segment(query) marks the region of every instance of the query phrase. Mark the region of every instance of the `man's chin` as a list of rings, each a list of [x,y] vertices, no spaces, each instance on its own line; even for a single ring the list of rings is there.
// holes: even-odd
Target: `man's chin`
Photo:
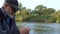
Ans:
[[[9,14],[10,19],[11,18],[14,18],[14,14]]]

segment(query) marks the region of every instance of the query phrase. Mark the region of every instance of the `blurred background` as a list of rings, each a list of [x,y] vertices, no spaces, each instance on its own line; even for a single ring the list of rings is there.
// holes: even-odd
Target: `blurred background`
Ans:
[[[19,1],[18,5],[19,3],[18,7],[20,8],[16,13],[15,20],[16,18],[16,23],[18,27],[29,27],[31,29],[29,34],[60,34],[60,10],[59,6],[60,8],[59,2],[60,4],[60,0],[17,0]],[[0,0],[0,6],[1,8],[4,2],[4,0]],[[21,8],[21,12],[20,10]]]

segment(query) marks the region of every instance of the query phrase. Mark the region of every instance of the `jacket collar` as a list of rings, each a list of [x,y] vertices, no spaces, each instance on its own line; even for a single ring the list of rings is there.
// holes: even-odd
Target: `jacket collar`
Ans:
[[[3,6],[1,9],[4,17],[10,17],[11,18],[7,12],[4,8]],[[15,15],[12,17],[15,18]]]
[[[5,9],[2,7],[1,9],[4,17],[8,17],[8,15]]]

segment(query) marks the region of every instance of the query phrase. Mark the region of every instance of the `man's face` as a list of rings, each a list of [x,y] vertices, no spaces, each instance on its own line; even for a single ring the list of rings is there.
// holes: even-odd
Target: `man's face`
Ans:
[[[15,14],[17,10],[11,6],[9,4],[6,8],[6,11],[10,14]]]

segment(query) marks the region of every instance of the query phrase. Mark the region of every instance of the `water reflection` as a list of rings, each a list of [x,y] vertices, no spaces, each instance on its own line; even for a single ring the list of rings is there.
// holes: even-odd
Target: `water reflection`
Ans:
[[[25,27],[29,27],[31,29],[29,34],[60,34],[60,26],[59,28],[60,24],[54,24],[56,23],[52,24],[54,23],[49,24],[45,23],[19,23],[21,24],[17,23],[17,26],[20,27],[24,26]],[[19,25],[18,26],[18,24],[19,24]]]

